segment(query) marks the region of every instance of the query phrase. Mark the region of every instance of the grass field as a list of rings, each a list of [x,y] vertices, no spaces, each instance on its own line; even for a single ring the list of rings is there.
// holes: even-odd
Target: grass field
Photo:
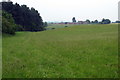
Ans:
[[[111,25],[77,25],[65,28],[60,28],[52,30],[49,30],[41,32],[17,32],[15,36],[5,35],[3,35],[3,43],[2,41],[3,47],[3,52],[2,56],[3,60],[3,78],[117,78],[118,76],[118,26],[114,24],[109,24]]]
[[[47,30],[51,30],[53,28],[57,29],[60,28],[64,28],[66,25],[67,27],[76,26],[73,24],[48,24],[48,27],[46,27]]]
[[[2,36],[0,32],[0,80],[2,77]]]

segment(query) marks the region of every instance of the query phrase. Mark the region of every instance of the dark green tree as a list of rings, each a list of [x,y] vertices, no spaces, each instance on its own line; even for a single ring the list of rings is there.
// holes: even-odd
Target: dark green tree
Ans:
[[[97,24],[99,23],[98,20],[95,20],[94,23]]]
[[[120,21],[116,21],[115,23],[120,23]]]
[[[48,26],[47,22],[44,22],[44,27],[47,27]]]
[[[72,22],[76,22],[76,20],[74,16],[72,19]]]
[[[14,22],[14,18],[13,20],[12,15],[7,13],[8,12],[2,11],[2,33],[5,33],[14,35],[16,30],[16,24]]]
[[[12,14],[12,15],[14,19],[16,24],[19,25],[19,29],[18,27],[17,30],[32,31],[43,31],[44,29],[43,21],[42,18],[38,12],[38,11],[33,8],[29,9],[30,8],[26,6],[28,5],[21,5],[21,6],[17,3],[13,4],[12,2],[2,2],[2,10],[4,10],[9,13]]]
[[[90,20],[88,19],[85,21],[89,24],[90,24]]]
[[[104,17],[101,22],[101,24],[110,24],[112,22],[108,19],[104,19]]]

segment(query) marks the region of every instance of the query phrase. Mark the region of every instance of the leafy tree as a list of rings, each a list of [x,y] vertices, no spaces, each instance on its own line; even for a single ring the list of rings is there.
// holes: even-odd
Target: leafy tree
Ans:
[[[2,31],[2,10],[0,8],[0,34]],[[1,37],[1,33],[0,35]]]
[[[44,27],[47,27],[48,26],[47,22],[44,22]]]
[[[16,30],[16,24],[15,24],[11,14],[6,13],[8,12],[2,11],[2,31],[3,33],[12,34],[14,35]]]
[[[115,23],[120,23],[120,21],[116,21]]]
[[[43,31],[45,29],[44,26],[42,18],[38,12],[38,11],[33,8],[29,9],[30,8],[26,6],[28,5],[21,5],[21,6],[17,3],[13,4],[12,2],[2,2],[2,9],[11,14],[12,14],[12,15],[14,19],[16,24],[19,25],[20,25],[18,29],[17,27],[17,30],[32,31]]]
[[[65,22],[65,24],[68,24],[68,22]]]
[[[94,24],[94,21],[91,21],[92,24]]]
[[[104,19],[103,17],[101,24],[110,24],[112,22],[108,19]]]
[[[95,20],[94,23],[97,24],[99,23],[98,20]]]
[[[90,24],[90,20],[87,19],[86,21],[89,25]]]
[[[92,24],[99,24],[98,20],[94,20],[96,21],[91,21]]]
[[[74,16],[72,19],[72,22],[76,22],[76,20]]]

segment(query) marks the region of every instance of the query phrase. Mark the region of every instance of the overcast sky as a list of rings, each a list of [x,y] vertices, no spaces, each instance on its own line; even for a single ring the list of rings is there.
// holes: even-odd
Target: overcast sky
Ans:
[[[103,18],[107,18],[113,20],[111,21],[116,21],[118,18],[118,4],[119,0],[11,0],[15,3],[16,2],[20,4],[20,5],[24,4],[28,6],[29,7],[33,7],[37,10],[38,10],[40,14],[43,19],[43,21],[48,21],[46,22],[51,21],[49,22],[57,21],[61,22],[62,21],[72,21],[72,17],[76,17],[77,22],[78,20],[83,21],[87,19],[93,20],[98,19],[99,21]]]

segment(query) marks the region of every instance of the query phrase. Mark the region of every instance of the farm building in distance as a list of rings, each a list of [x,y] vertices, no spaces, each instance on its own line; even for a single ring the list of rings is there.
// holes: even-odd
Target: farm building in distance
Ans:
[[[85,21],[79,21],[77,22],[62,22],[50,23],[53,24],[91,24],[89,22]]]

